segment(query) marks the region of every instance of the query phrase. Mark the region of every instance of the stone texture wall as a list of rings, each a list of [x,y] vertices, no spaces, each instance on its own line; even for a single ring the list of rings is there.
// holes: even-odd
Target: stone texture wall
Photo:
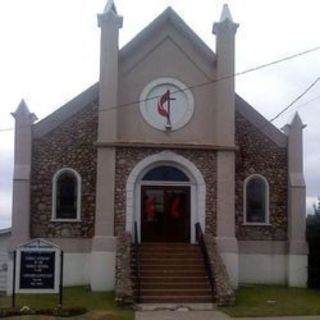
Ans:
[[[62,124],[42,138],[33,140],[32,174],[31,183],[31,233],[32,237],[36,237],[53,238],[57,237],[68,238],[90,238],[94,236],[95,204],[96,176],[96,167],[97,151],[94,144],[97,139],[97,104],[96,102],[86,107],[75,116],[67,120]],[[51,222],[52,210],[52,178],[57,171],[66,167],[72,168],[78,172],[82,178],[81,209],[81,222]]]
[[[115,231],[117,235],[125,231],[126,203],[126,183],[129,175],[138,162],[149,156],[163,151],[163,149],[147,148],[133,148],[119,147],[117,149],[116,162],[116,175],[115,198]],[[202,174],[206,184],[206,232],[215,235],[216,233],[216,151],[196,150],[170,150],[186,158],[194,164],[199,169]]]
[[[116,281],[115,288],[116,302],[121,305],[130,305],[134,303],[134,294],[132,280],[131,267],[131,263],[133,263],[134,257],[133,258],[134,253],[132,247],[132,239],[131,234],[124,232],[119,234],[117,238],[116,263]]]
[[[278,146],[254,126],[246,119],[239,114],[236,114],[236,142],[240,149],[236,154],[236,232],[238,240],[287,240],[287,183],[287,174],[288,170],[287,165],[287,150]],[[244,220],[243,211],[243,182],[250,174],[259,174],[264,176],[268,181],[270,189],[270,226],[246,226],[242,225]]]
[[[233,289],[231,285],[230,279],[225,266],[221,257],[218,250],[217,245],[213,236],[205,234],[203,239],[205,243],[208,253],[210,264],[211,270],[213,277],[215,296],[217,300],[218,306],[230,306],[234,305],[235,301],[235,294]]]

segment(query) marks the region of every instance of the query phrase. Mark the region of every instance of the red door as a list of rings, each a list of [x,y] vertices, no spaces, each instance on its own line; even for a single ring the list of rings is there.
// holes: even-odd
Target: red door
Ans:
[[[141,190],[141,240],[144,242],[190,242],[190,187],[178,186],[143,186]]]

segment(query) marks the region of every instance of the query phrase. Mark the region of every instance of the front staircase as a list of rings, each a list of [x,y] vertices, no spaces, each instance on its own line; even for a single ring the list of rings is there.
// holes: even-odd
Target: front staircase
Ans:
[[[213,303],[213,296],[207,272],[204,263],[202,254],[199,246],[185,243],[144,243],[139,245],[138,252],[138,259],[132,261],[132,269],[136,270],[138,265],[140,281],[138,283],[137,272],[132,271],[135,293],[140,303]]]

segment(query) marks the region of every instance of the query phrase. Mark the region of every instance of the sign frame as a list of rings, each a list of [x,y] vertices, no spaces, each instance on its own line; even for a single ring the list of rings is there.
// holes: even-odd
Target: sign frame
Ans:
[[[15,251],[16,251],[15,280],[14,278],[15,286],[14,291],[18,293],[35,294],[56,294],[60,292],[61,280],[63,269],[62,271],[63,266],[61,265],[62,259],[62,250],[55,244],[45,240],[41,239],[35,239],[23,244],[18,246]],[[21,263],[22,253],[26,253],[34,252],[41,253],[54,253],[54,279],[53,288],[40,289],[34,288],[29,289],[21,288],[21,279],[20,275],[21,271]]]

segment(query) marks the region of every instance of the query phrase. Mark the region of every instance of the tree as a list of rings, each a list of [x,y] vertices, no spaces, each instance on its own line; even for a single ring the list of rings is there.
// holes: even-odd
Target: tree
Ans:
[[[318,203],[314,203],[313,206],[315,215],[318,215],[316,216],[320,215],[320,197],[318,197],[317,202]]]
[[[307,220],[307,240],[309,244],[309,256],[308,263],[309,261],[308,276],[308,286],[312,288],[320,288],[320,197],[315,205],[314,203],[314,214],[308,215]]]

